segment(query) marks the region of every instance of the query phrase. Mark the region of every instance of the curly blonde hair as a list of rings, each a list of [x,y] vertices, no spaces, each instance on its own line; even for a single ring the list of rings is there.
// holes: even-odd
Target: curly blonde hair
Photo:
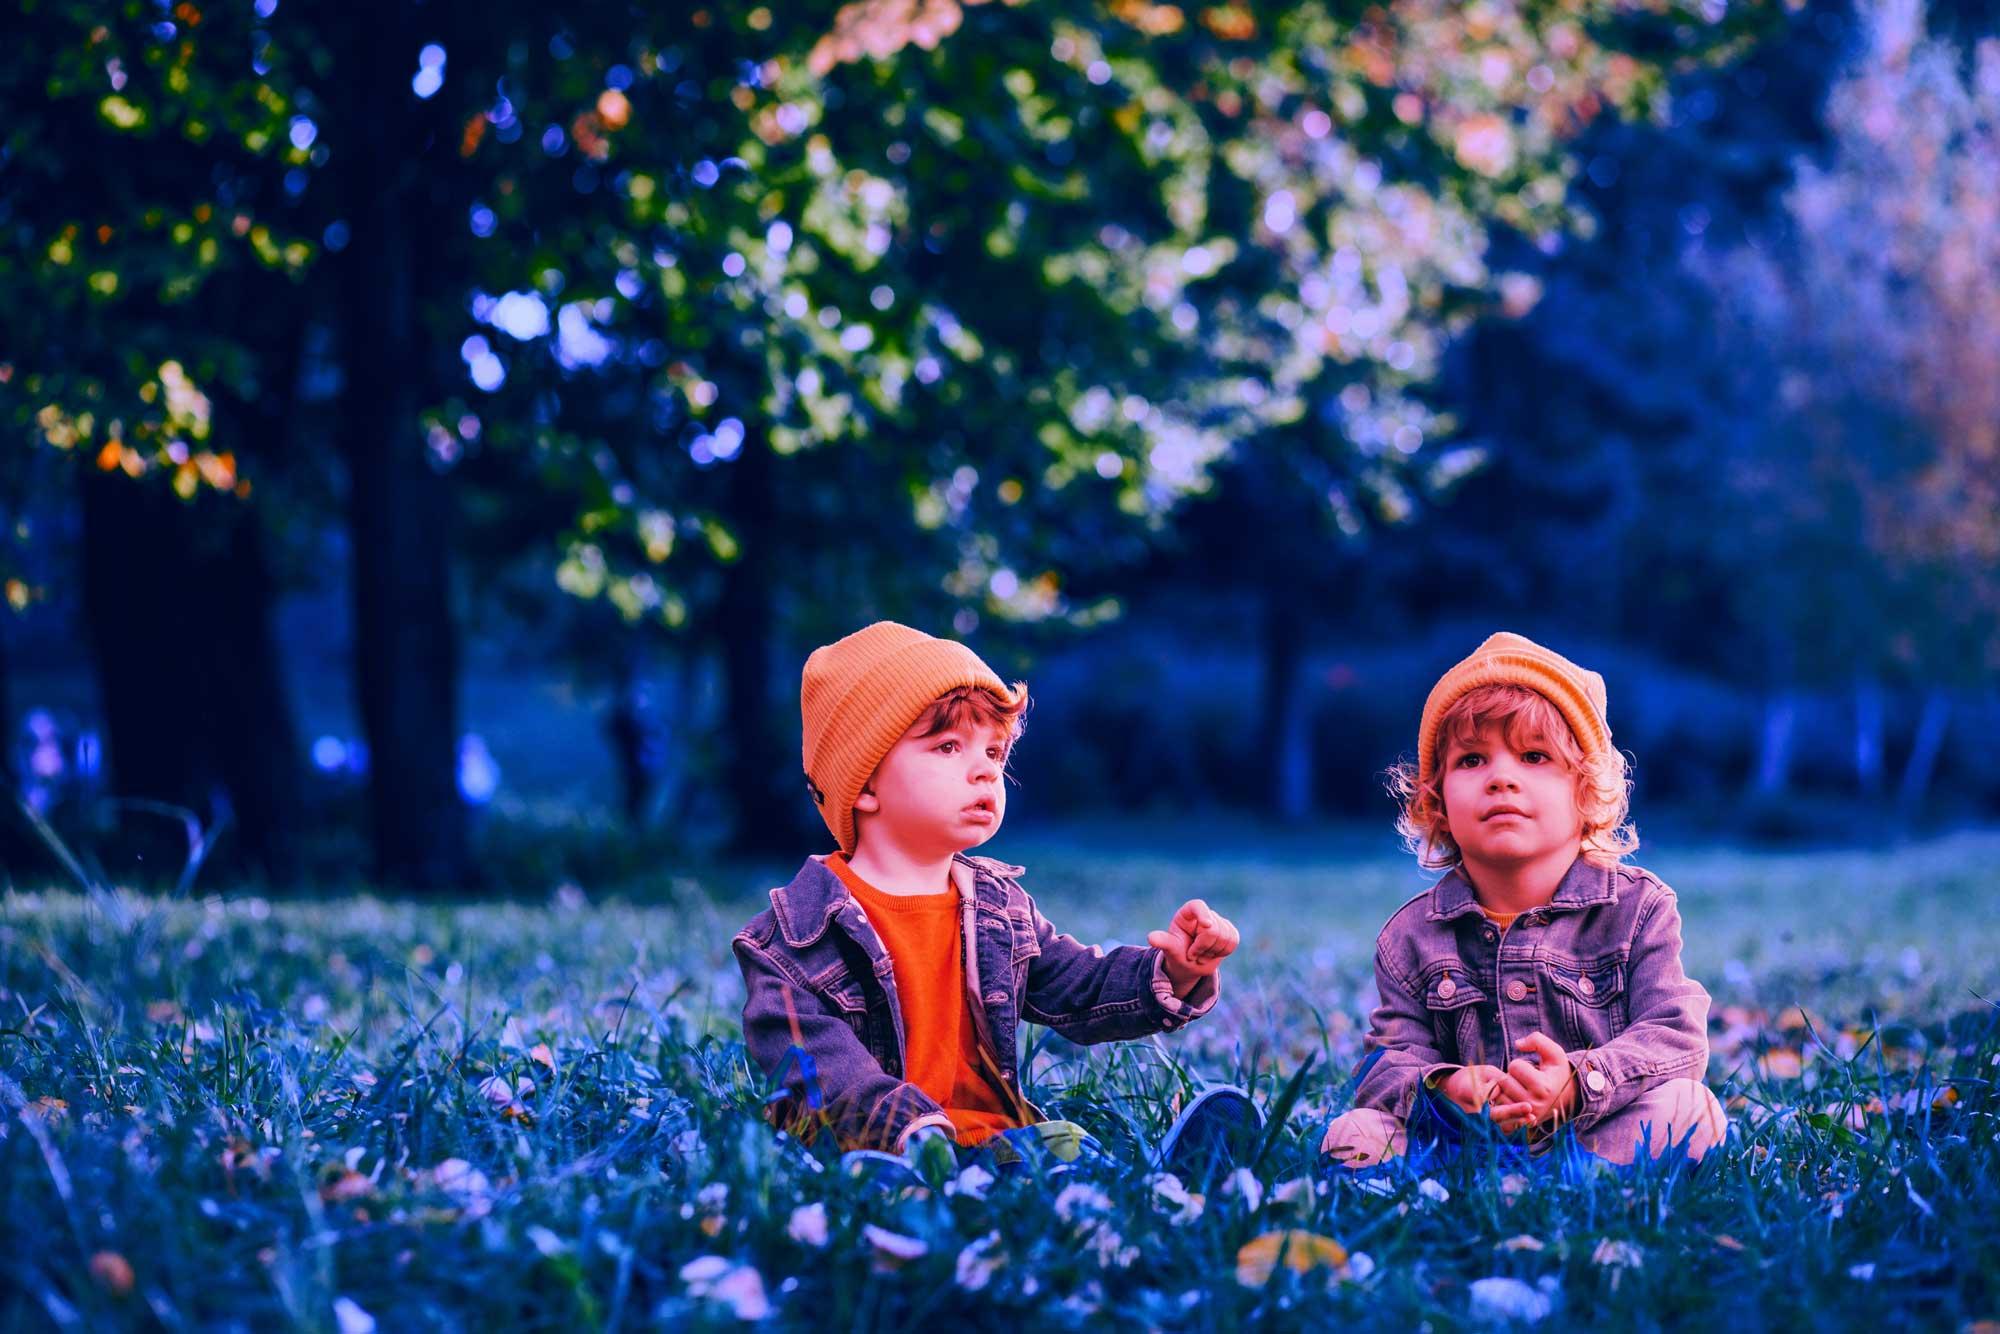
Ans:
[[[1470,742],[1487,728],[1499,728],[1509,747],[1517,751],[1538,747],[1547,750],[1575,779],[1575,796],[1582,823],[1580,855],[1594,866],[1613,867],[1639,846],[1638,833],[1628,818],[1631,786],[1626,755],[1612,747],[1587,756],[1556,706],[1541,694],[1520,685],[1501,684],[1477,687],[1451,705],[1439,721],[1435,749],[1435,771],[1426,782],[1415,761],[1406,759],[1387,771],[1388,788],[1401,804],[1396,829],[1426,870],[1452,869],[1462,862],[1462,853],[1451,836],[1443,798],[1444,757],[1452,745]]]

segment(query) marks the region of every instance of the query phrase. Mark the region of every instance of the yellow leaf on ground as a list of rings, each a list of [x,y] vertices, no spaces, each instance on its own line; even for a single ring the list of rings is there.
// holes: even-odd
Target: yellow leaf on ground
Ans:
[[[130,1292],[134,1284],[134,1272],[129,1262],[120,1253],[102,1249],[91,1256],[88,1269],[92,1278],[103,1291],[121,1298]]]
[[[1236,1273],[1238,1283],[1250,1287],[1261,1287],[1267,1283],[1280,1262],[1295,1272],[1302,1274],[1316,1268],[1325,1268],[1340,1274],[1345,1272],[1349,1258],[1345,1248],[1331,1238],[1302,1229],[1287,1229],[1264,1233],[1248,1242],[1238,1251]]]
[[[1784,1079],[1797,1078],[1801,1075],[1803,1066],[1802,1054],[1794,1048],[1775,1048],[1760,1056],[1757,1063],[1759,1073],[1762,1077],[1772,1079]]]

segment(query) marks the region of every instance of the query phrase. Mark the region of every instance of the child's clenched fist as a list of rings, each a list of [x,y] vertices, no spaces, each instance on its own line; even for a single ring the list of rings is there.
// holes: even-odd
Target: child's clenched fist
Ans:
[[[1163,966],[1177,996],[1185,997],[1202,978],[1212,976],[1225,958],[1235,950],[1241,938],[1233,923],[1212,909],[1202,899],[1190,899],[1176,911],[1167,929],[1149,932],[1147,943],[1162,950]]]

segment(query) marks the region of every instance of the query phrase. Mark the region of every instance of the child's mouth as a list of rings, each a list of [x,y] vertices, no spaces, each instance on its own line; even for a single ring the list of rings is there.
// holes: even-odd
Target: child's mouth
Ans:
[[[964,807],[962,814],[968,819],[981,823],[989,823],[995,818],[996,812],[992,801],[983,799]]]

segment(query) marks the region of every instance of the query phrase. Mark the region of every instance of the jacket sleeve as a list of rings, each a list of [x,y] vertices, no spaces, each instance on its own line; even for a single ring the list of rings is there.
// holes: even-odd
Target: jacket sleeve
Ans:
[[[1378,943],[1375,964],[1379,1003],[1371,1016],[1362,1076],[1355,1095],[1355,1105],[1384,1111],[1402,1121],[1407,1121],[1423,1085],[1435,1075],[1455,1069],[1458,1064],[1437,1048],[1431,1016],[1414,983],[1404,979]]]
[[[1661,885],[1655,897],[1642,909],[1627,967],[1627,1003],[1632,1022],[1619,1036],[1599,1047],[1568,1053],[1577,1079],[1578,1101],[1572,1125],[1584,1131],[1627,1106],[1650,1087],[1673,1078],[1703,1078],[1709,1055],[1707,1026],[1710,998],[1704,987],[1685,974],[1681,960],[1682,932],[1675,893]]]
[[[1165,972],[1160,949],[1126,945],[1107,951],[1056,931],[1029,898],[1029,906],[1039,952],[1029,965],[1022,1005],[1023,1018],[1047,1026],[1073,1042],[1088,1044],[1130,1039],[1178,1029],[1213,1010],[1220,990],[1213,975],[1200,980],[1186,999],[1176,996]]]
[[[748,1054],[767,1077],[780,1078],[784,1097],[766,1106],[766,1116],[807,1143],[822,1125],[829,1128],[842,1151],[860,1148],[901,1151],[911,1134],[929,1124],[950,1132],[953,1127],[940,1106],[916,1085],[889,1075],[843,1019],[831,1012],[817,994],[787,972],[753,929],[737,934],[732,946],[747,987],[742,1029]],[[787,1060],[794,1046],[811,1059],[810,1077],[797,1060]]]

